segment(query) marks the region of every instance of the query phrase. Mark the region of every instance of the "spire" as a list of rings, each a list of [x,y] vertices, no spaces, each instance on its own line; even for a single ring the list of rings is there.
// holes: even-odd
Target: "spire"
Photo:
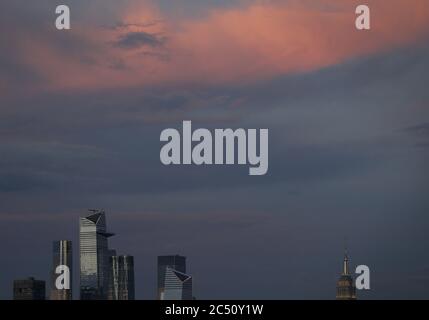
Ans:
[[[336,296],[337,300],[356,300],[356,289],[353,277],[350,273],[349,268],[349,260],[348,255],[347,248],[345,248],[343,264],[343,269],[342,274],[339,279],[337,283],[337,292]]]
[[[345,250],[343,265],[343,275],[349,275],[349,271],[348,260],[347,247]]]

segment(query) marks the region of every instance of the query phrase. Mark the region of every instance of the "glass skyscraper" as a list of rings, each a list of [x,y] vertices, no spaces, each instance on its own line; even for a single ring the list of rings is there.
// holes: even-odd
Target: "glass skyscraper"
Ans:
[[[93,213],[88,216],[80,218],[80,295],[82,300],[107,299],[108,294],[109,276],[109,257],[108,238],[115,235],[106,231],[106,220],[104,211],[100,210],[89,210]]]
[[[72,300],[72,286],[73,282],[72,275],[72,242],[67,240],[62,240],[58,241],[53,241],[53,262],[51,274],[51,300]],[[69,270],[69,278],[70,289],[57,289],[56,284],[56,279],[61,275],[56,273],[56,268],[61,265],[67,266]],[[62,275],[65,272],[61,272]]]
[[[126,255],[116,256],[116,255],[109,258],[110,269],[109,286],[109,300],[135,300],[134,270],[134,260],[133,256]]]
[[[193,296],[192,295],[192,277],[184,273],[178,271],[167,266],[165,276],[165,286],[163,291],[161,295],[161,300],[192,300]]]
[[[158,259],[158,299],[163,299],[164,293],[166,287],[166,283],[167,269],[168,268],[175,270],[180,273],[186,274],[186,257],[178,255],[168,255],[166,256],[159,256]]]

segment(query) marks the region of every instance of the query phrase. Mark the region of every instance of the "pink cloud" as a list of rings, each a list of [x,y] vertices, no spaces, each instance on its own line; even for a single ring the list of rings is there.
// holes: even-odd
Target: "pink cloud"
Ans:
[[[180,55],[176,65],[195,70],[192,74],[200,81],[243,81],[268,77],[286,73],[310,71],[342,62],[348,59],[389,49],[414,42],[429,33],[429,3],[421,0],[395,0],[391,1],[375,0],[369,2],[372,13],[372,31],[358,31],[355,27],[355,8],[361,1],[326,0],[324,1],[292,1],[285,5],[280,4],[270,5],[257,4],[244,9],[239,9],[213,12],[208,18],[200,21],[187,21],[182,24],[182,28],[175,38],[175,48],[180,52],[189,54]],[[311,5],[318,2],[317,9]]]
[[[114,29],[98,28],[91,26],[79,26],[74,28],[73,33],[95,47],[94,64],[84,64],[74,56],[66,55],[61,49],[50,44],[49,40],[31,39],[22,45],[27,63],[45,76],[49,87],[87,89],[127,86],[138,86],[164,84],[219,84],[256,81],[290,73],[306,72],[337,64],[353,58],[376,53],[415,43],[427,36],[429,29],[429,2],[422,0],[367,0],[371,10],[372,31],[358,31],[355,27],[355,8],[362,1],[350,0],[296,1],[257,3],[244,7],[214,10],[202,19],[167,21],[153,3],[146,2],[137,7],[130,8],[119,18],[125,23],[122,27]],[[121,36],[125,37],[130,32],[143,32],[163,40],[156,46],[144,43],[126,48],[113,45]]]

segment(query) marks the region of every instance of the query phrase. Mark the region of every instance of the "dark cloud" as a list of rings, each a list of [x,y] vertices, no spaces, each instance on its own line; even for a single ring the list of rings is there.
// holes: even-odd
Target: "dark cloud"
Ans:
[[[163,20],[152,20],[154,21],[149,21],[145,23],[131,23],[117,22],[114,26],[108,27],[109,29],[118,30],[127,30],[130,28],[146,28],[156,26],[163,22]]]
[[[422,123],[424,124],[414,125],[416,126],[407,127],[405,130],[406,132],[414,134],[420,136],[429,137],[429,123]]]
[[[11,172],[4,173],[0,173],[0,193],[21,192],[26,193],[24,192],[39,190],[49,190],[57,186],[53,183],[46,177],[42,175],[38,175],[33,172],[25,172],[21,171],[15,174]]]
[[[417,142],[416,147],[423,148],[429,148],[429,142],[424,142],[422,143],[418,143]]]
[[[415,147],[422,149],[427,149],[429,146],[429,123],[421,123],[421,124],[410,126],[404,129],[403,131],[408,135],[412,137],[414,142]]]
[[[152,47],[159,47],[163,45],[165,41],[165,39],[156,34],[152,34],[144,31],[138,32],[130,32],[120,36],[115,43],[115,46],[125,49],[134,49],[147,46]]]

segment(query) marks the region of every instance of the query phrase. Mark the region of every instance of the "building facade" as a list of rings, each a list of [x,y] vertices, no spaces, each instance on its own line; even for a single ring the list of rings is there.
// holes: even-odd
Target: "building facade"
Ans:
[[[108,238],[115,234],[106,231],[106,219],[104,211],[100,210],[91,210],[92,214],[80,218],[80,294],[81,300],[93,300],[108,299],[109,274],[110,272],[109,265],[109,256],[110,252],[108,246]]]
[[[53,241],[53,262],[51,274],[51,289],[50,300],[72,300],[72,286],[73,282],[72,273],[72,268],[73,264],[72,259],[72,242],[68,240],[62,240],[58,241]],[[65,277],[69,277],[68,281],[69,285],[69,289],[66,288],[60,289],[57,288],[56,283],[58,278],[62,273]],[[56,270],[60,266],[65,266],[68,268],[68,272],[64,270]],[[61,273],[59,275],[57,271]]]
[[[13,289],[13,300],[45,300],[46,296],[45,291],[46,286],[45,281],[40,280],[36,280],[36,279],[32,277],[22,280],[14,280]]]
[[[133,256],[125,255],[118,256],[114,255],[109,258],[110,271],[109,284],[109,289],[108,300],[134,300],[135,298],[134,268],[134,260]]]
[[[186,274],[186,257],[178,255],[168,255],[166,256],[159,256],[158,259],[158,297],[159,301],[162,297],[165,289],[165,284],[167,268],[170,268],[182,273]]]
[[[165,275],[165,286],[161,296],[161,300],[192,300],[193,297],[192,292],[192,278],[191,276],[181,272],[173,269],[169,267],[167,267]]]
[[[337,283],[336,298],[338,300],[356,300],[357,298],[356,293],[356,289],[354,279],[350,273],[349,270],[349,261],[347,253],[347,251],[344,256],[343,265],[343,270],[341,275]]]

